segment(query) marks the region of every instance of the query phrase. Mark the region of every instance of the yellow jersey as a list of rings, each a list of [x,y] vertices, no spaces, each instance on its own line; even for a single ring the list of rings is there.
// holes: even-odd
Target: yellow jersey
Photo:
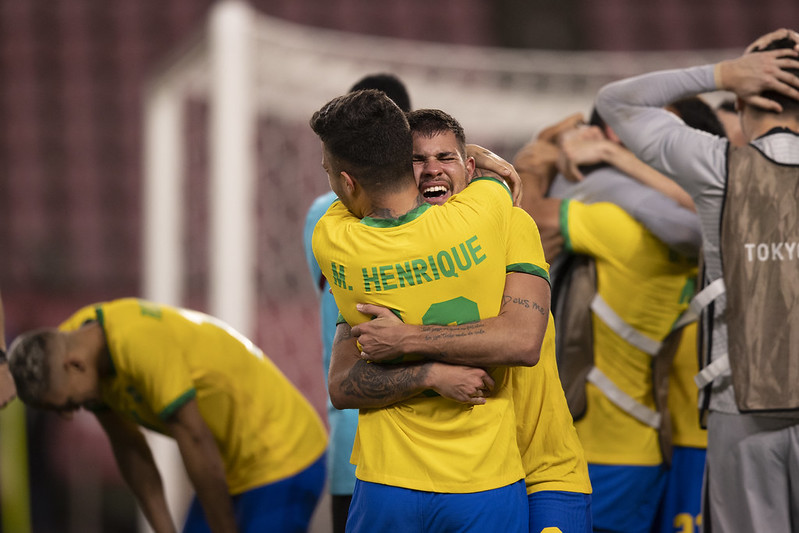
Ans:
[[[688,303],[681,295],[695,274],[696,265],[686,258],[675,255],[659,240],[618,206],[607,203],[585,205],[575,201],[563,201],[561,208],[561,229],[564,236],[566,249],[595,257],[598,294],[623,321],[648,338],[659,341],[664,338]],[[614,404],[594,384],[588,383],[586,391],[587,407],[585,415],[575,425],[589,463],[636,465],[658,465],[662,460],[656,430],[632,417]],[[651,356],[620,337],[593,314],[594,363],[614,384],[639,403],[654,410]]]
[[[512,394],[517,423],[517,441],[521,454],[528,494],[541,491],[557,491],[576,492],[588,494],[592,491],[583,449],[573,423],[559,377],[555,349],[555,329],[552,314],[549,313],[547,327],[541,348],[539,361],[534,367],[515,367],[511,369]],[[508,264],[517,263],[516,254],[521,254],[519,261],[529,261],[545,272],[544,278],[548,280],[549,266],[546,262],[538,230],[532,218],[523,210],[514,207],[511,231]]]
[[[339,202],[334,203],[316,226],[313,237],[313,253],[330,284],[342,317],[352,326],[371,318],[356,311],[356,303],[371,303],[391,308],[407,323],[440,325],[471,322],[498,315],[504,287],[512,202],[507,188],[495,179],[477,179],[441,207],[424,204],[396,220],[356,218]],[[461,493],[475,492],[506,486],[524,477],[516,436],[516,424],[506,368],[496,368],[490,371],[496,382],[494,393],[485,405],[469,406],[438,396],[421,395],[381,409],[361,409],[353,454],[358,479],[422,491]],[[532,260],[522,259],[517,262],[532,265]]]
[[[90,305],[76,312],[59,327],[66,331],[75,330],[88,320],[96,320],[103,327],[113,374],[100,380],[103,404],[120,415],[152,430],[168,435],[164,422],[187,402],[195,398],[201,414],[214,436],[224,463],[230,493],[234,495],[299,473],[318,459],[325,452],[327,437],[321,419],[310,404],[273,363],[249,340],[219,320],[201,313],[131,298]]]

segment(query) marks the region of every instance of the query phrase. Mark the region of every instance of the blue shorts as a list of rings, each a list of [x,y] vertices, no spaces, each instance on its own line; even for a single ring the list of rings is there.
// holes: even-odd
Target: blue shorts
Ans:
[[[241,533],[259,533],[265,531],[284,533],[303,533],[307,531],[311,518],[325,484],[325,455],[304,470],[294,476],[269,484],[258,487],[232,497],[233,505],[237,524]],[[201,505],[195,495],[192,501],[182,533],[211,533],[208,525]]]
[[[557,531],[563,533],[592,533],[591,495],[573,492],[557,491],[541,491],[528,495],[529,513],[529,533],[553,533]]]
[[[386,532],[421,533],[434,531],[495,533],[528,532],[528,508],[524,480],[496,489],[473,493],[436,493],[419,491],[357,480],[346,526],[347,533]]]
[[[588,467],[590,480],[593,488],[592,503],[592,516],[594,532],[649,533],[653,528],[658,507],[665,489],[667,472],[665,465],[651,466],[626,466],[593,464],[589,463]]]
[[[668,472],[665,493],[658,514],[657,524],[659,524],[661,533],[692,532],[700,532],[701,524],[701,512],[703,477],[704,473],[706,450],[702,448],[680,447],[673,448],[672,465]]]

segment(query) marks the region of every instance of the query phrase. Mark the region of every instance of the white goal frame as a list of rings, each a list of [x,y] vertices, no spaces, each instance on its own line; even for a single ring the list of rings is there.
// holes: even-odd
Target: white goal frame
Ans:
[[[150,77],[144,96],[143,280],[142,297],[177,306],[185,305],[184,220],[183,192],[185,184],[184,134],[185,104],[190,97],[208,102],[209,124],[206,150],[209,155],[209,312],[252,338],[256,303],[255,238],[256,120],[267,114],[306,123],[313,112],[366,74],[388,71],[399,76],[408,87],[415,108],[442,108],[460,120],[473,142],[499,137],[521,144],[537,130],[562,118],[564,110],[589,112],[597,90],[609,81],[651,70],[714,62],[731,55],[730,51],[626,53],[517,50],[426,43],[352,34],[303,26],[263,16],[242,0],[224,0],[213,5],[206,25],[194,37],[177,48]],[[165,481],[169,503],[176,521],[185,514],[188,491],[180,457],[168,441],[150,437]]]

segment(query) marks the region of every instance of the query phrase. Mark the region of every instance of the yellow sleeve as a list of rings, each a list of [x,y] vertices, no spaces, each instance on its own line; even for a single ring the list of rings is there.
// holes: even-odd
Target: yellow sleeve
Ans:
[[[507,272],[520,272],[539,276],[549,282],[549,266],[545,259],[543,248],[538,229],[532,217],[520,208],[514,207],[511,215],[507,249],[506,268]]]

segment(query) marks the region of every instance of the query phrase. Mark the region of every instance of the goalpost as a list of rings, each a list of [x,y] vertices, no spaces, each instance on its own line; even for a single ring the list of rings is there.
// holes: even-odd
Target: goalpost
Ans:
[[[181,307],[193,298],[207,299],[207,311],[258,342],[282,369],[294,369],[293,382],[320,402],[312,368],[321,364],[299,364],[296,353],[316,361],[319,351],[315,295],[310,287],[300,240],[305,213],[314,196],[327,190],[318,141],[306,124],[314,111],[368,73],[390,72],[399,76],[408,87],[413,108],[441,108],[461,120],[470,141],[481,144],[508,158],[538,130],[578,110],[588,115],[597,90],[609,81],[651,70],[714,62],[731,54],[727,51],[652,53],[572,52],[466,47],[358,35],[303,26],[266,17],[241,0],[216,2],[203,29],[173,52],[150,78],[144,97],[143,297]],[[167,440],[151,438],[166,484],[169,502],[178,522],[186,511],[188,489],[178,452]],[[186,195],[196,174],[203,174],[207,204],[200,209],[208,218],[201,230],[187,220]],[[188,256],[207,261],[207,282],[200,283],[203,295],[192,294],[186,272],[194,267]],[[186,141],[197,134],[186,125],[201,123],[201,146]]]

